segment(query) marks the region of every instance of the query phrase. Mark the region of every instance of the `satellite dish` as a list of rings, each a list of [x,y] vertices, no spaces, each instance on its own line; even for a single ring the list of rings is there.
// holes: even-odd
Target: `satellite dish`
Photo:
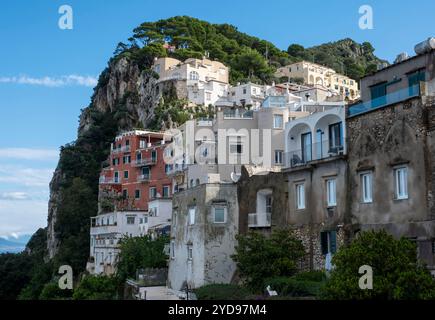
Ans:
[[[240,180],[241,174],[242,173],[239,173],[231,172],[231,176],[230,174],[231,180],[235,183],[236,183]]]

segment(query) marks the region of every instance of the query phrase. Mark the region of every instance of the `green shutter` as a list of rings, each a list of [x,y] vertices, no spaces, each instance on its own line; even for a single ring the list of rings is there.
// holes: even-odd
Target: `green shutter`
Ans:
[[[330,250],[333,255],[336,251],[336,231],[330,231],[329,234]]]

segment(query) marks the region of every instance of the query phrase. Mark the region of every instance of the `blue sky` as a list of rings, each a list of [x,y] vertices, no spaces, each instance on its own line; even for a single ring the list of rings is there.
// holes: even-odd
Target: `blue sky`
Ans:
[[[35,1],[5,0],[0,3],[0,38],[2,42],[0,53],[0,108],[3,121],[0,126],[0,236],[8,236],[14,233],[28,233],[46,225],[48,184],[57,161],[57,151],[60,146],[75,139],[80,109],[89,104],[96,78],[105,67],[117,43],[126,40],[131,34],[132,29],[145,21],[152,21],[177,15],[189,15],[215,23],[231,23],[244,32],[269,40],[283,50],[292,42],[310,46],[349,37],[359,42],[370,41],[376,49],[375,53],[380,57],[392,61],[397,54],[404,51],[413,54],[413,45],[435,34],[435,26],[433,15],[435,4],[433,0],[400,2],[391,0],[302,1],[276,0],[272,2],[252,0],[248,1],[221,0],[217,2],[168,0],[164,1],[132,0],[125,1],[103,0],[41,0]],[[58,8],[65,3],[73,8],[74,30],[62,30],[58,28]],[[372,5],[374,16],[374,30],[359,30],[359,7],[365,4]]]

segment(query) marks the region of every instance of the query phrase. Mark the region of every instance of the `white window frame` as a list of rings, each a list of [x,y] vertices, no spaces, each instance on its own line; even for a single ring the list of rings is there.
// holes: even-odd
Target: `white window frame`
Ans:
[[[157,188],[155,187],[150,187],[149,190],[149,199],[153,199],[157,197]],[[154,194],[156,195],[154,196],[152,196],[152,192],[150,191],[155,190]]]
[[[282,114],[274,114],[273,117],[273,128],[276,129],[283,129],[284,122],[284,118]],[[275,120],[280,119],[280,125],[277,125],[277,121]]]
[[[134,225],[136,222],[136,217],[134,216],[126,216],[126,224],[129,225]],[[133,223],[129,223],[129,219],[133,219]]]
[[[195,224],[196,212],[196,207],[192,207],[188,209],[188,225],[190,225],[190,226]]]
[[[227,208],[223,206],[215,206],[217,207],[213,207],[213,222],[217,224],[219,224],[226,223],[227,217]],[[223,211],[223,221],[216,221],[216,209],[222,209]]]
[[[275,164],[280,165],[284,164],[283,163],[283,154],[284,154],[283,150],[275,150]]]
[[[191,245],[187,245],[187,257],[188,261],[192,261],[193,259],[193,245],[189,244]]]
[[[326,188],[327,206],[329,207],[333,207],[337,205],[337,201],[336,182],[336,178],[326,179]]]
[[[408,190],[408,167],[406,166],[399,166],[394,168],[394,174],[395,192],[395,196],[397,200],[409,199]]]
[[[372,203],[373,201],[373,172],[371,171],[368,171],[360,173],[361,189],[361,199],[362,203]]]
[[[165,188],[167,191],[167,197],[168,199],[171,195],[171,189],[169,185],[166,185],[162,187],[162,197],[166,197],[164,196],[165,194]]]
[[[295,188],[296,190],[296,207],[298,210],[305,209],[305,184],[303,183],[298,183]]]

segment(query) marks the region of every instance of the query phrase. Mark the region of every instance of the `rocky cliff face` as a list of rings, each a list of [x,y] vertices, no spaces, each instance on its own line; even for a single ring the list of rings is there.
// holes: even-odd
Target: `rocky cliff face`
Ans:
[[[96,112],[103,114],[113,113],[118,127],[116,131],[129,130],[135,128],[146,128],[154,118],[154,110],[158,104],[162,96],[168,95],[172,90],[173,83],[156,84],[157,80],[149,69],[144,70],[137,64],[125,58],[112,59],[107,69],[101,74],[98,85],[95,89],[90,106],[82,110],[80,117],[78,132],[78,139],[86,135],[92,127],[98,124],[92,114]],[[66,178],[62,169],[59,164],[50,183],[50,196],[48,210],[47,243],[48,254],[47,258],[51,259],[57,254],[60,243],[60,240],[55,229],[59,207],[62,201],[61,186]]]

